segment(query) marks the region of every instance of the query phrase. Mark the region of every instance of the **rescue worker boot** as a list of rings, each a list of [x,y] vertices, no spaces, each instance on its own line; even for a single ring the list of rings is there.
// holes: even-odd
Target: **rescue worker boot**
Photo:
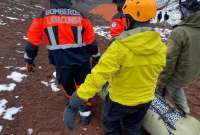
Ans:
[[[91,110],[89,106],[87,106],[87,107],[83,109],[83,111],[80,110],[79,112],[80,116],[80,120],[81,124],[86,125],[88,125],[90,122],[92,117],[91,112]]]
[[[91,121],[92,118],[91,115],[89,116],[80,116],[80,121],[82,125],[88,125]]]

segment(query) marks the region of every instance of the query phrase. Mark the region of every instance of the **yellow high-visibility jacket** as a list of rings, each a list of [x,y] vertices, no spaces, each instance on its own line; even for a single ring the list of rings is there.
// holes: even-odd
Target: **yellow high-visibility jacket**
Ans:
[[[147,27],[142,27],[123,32],[120,36],[117,37],[115,41],[111,43],[111,44],[105,52],[100,59],[98,64],[92,69],[91,73],[86,78],[85,82],[82,84],[77,92],[78,96],[83,100],[87,100],[93,97],[96,93],[100,91],[103,85],[108,81],[109,85],[108,91],[111,100],[120,104],[128,106],[135,106],[141,104],[146,103],[154,99],[154,95],[157,82],[159,74],[163,69],[165,65],[166,61],[166,56],[167,50],[165,44],[161,41],[160,34]]]

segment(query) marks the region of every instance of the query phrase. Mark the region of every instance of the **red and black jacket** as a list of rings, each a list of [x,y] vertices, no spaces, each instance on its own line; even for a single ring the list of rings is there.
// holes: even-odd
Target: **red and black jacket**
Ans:
[[[32,23],[27,32],[28,42],[25,48],[25,53],[24,57],[26,62],[30,64],[33,63],[34,59],[37,55],[38,49],[43,40],[49,52],[49,58],[50,62],[58,68],[66,68],[73,65],[81,65],[84,63],[89,62],[90,57],[93,55],[95,56],[98,52],[97,44],[95,41],[95,36],[94,32],[93,27],[89,19],[85,18],[79,11],[68,5],[70,4],[60,6],[56,4],[56,6],[44,11],[40,17],[34,19]]]

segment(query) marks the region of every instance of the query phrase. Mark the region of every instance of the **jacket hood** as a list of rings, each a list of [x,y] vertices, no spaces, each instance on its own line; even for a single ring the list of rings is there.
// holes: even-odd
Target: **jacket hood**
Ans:
[[[53,8],[64,8],[68,7],[72,5],[71,0],[50,0],[50,7]]]
[[[141,27],[139,28],[133,29],[125,32],[123,33],[119,36],[119,40],[117,40],[120,44],[126,47],[132,51],[134,53],[138,55],[150,55],[159,52],[162,46],[161,44],[165,44],[161,41],[160,34],[157,32],[153,31],[153,29],[148,27]]]
[[[199,11],[195,13],[190,16],[185,18],[178,26],[185,25],[192,27],[200,28],[200,11]]]

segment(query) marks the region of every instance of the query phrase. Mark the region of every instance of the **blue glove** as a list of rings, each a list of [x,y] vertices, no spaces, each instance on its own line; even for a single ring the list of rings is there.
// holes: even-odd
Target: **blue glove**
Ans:
[[[64,123],[65,127],[71,130],[73,130],[75,127],[75,119],[78,112],[78,111],[83,112],[79,114],[86,114],[84,113],[88,114],[88,112],[90,112],[90,108],[85,104],[85,101],[79,98],[76,92],[74,92],[69,102],[69,105],[65,108],[64,115]],[[87,117],[83,116],[83,118],[81,115],[81,120],[84,120],[81,122],[86,123],[86,119],[88,124],[89,124],[90,113]]]

